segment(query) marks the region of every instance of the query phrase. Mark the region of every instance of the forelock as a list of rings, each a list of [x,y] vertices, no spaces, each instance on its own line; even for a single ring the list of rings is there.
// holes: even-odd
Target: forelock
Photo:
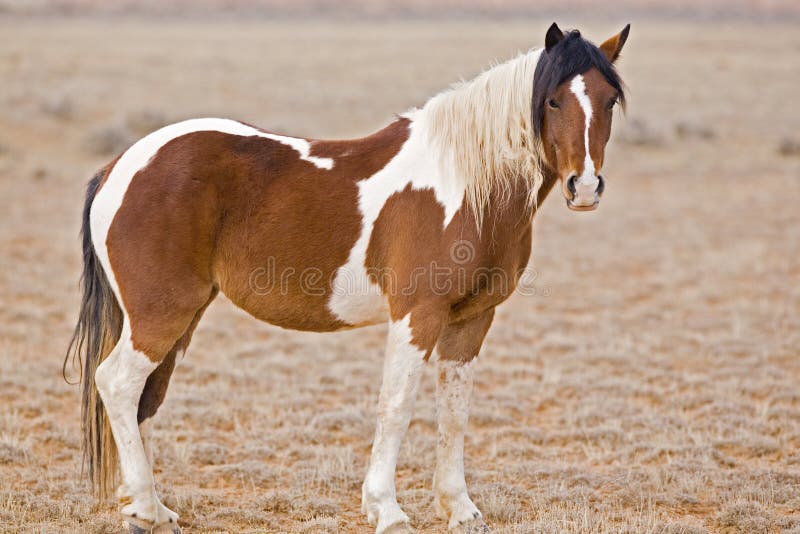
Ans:
[[[620,104],[624,107],[625,97],[623,84],[614,66],[597,46],[582,37],[578,30],[573,30],[566,32],[562,40],[548,51],[542,51],[535,70],[531,105],[532,123],[535,137],[540,138],[543,125],[545,105],[547,98],[564,82],[579,74],[583,74],[592,68],[596,68],[604,77],[609,84],[618,92]]]

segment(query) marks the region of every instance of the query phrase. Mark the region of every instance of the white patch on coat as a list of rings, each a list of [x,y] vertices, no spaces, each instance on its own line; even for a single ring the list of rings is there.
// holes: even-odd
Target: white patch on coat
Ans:
[[[477,359],[466,362],[439,359],[437,366],[438,374],[436,400],[438,423],[438,434],[434,480],[435,504],[441,515],[450,522],[448,524],[451,529],[463,522],[481,517],[481,513],[468,496],[464,473],[464,436],[467,425],[470,402],[473,386],[474,369]]]
[[[255,136],[270,139],[289,146],[298,152],[301,159],[309,162],[322,169],[332,169],[334,160],[327,158],[310,157],[310,144],[307,140],[271,134],[233,120],[214,118],[190,119],[189,120],[166,126],[140,139],[121,156],[109,174],[106,181],[97,193],[90,209],[90,225],[93,244],[108,277],[111,285],[119,298],[119,289],[109,263],[106,241],[110,226],[122,202],[132,178],[145,167],[164,145],[177,138],[192,133],[206,131],[216,131],[232,135],[250,137]]]
[[[590,138],[589,133],[593,112],[591,101],[586,93],[586,88],[583,76],[579,74],[574,77],[570,84],[570,89],[577,99],[585,117],[585,129],[584,133],[585,149],[585,157],[583,173],[577,180],[577,184],[592,188],[593,192],[599,183],[596,173],[595,166],[590,151]]]
[[[334,165],[334,160],[330,158],[325,158],[310,156],[311,143],[305,139],[260,132],[260,136],[274,140],[289,146],[295,150],[300,154],[300,159],[307,161],[322,169],[331,170]]]
[[[425,352],[413,344],[410,323],[410,313],[402,319],[390,324],[379,401],[377,426],[369,466],[362,489],[362,512],[366,513],[370,524],[377,525],[376,534],[380,534],[393,524],[408,521],[408,517],[397,504],[394,480],[398,453],[410,421],[424,363]]]
[[[451,163],[440,161],[440,151],[432,148],[427,130],[424,111],[417,110],[405,115],[411,119],[409,137],[400,150],[382,169],[367,179],[359,182],[358,206],[362,219],[361,234],[349,254],[347,262],[338,269],[334,279],[328,307],[337,318],[351,325],[373,324],[385,321],[388,316],[388,304],[378,285],[369,278],[366,268],[366,255],[375,222],[390,196],[405,189],[409,184],[413,190],[431,189],[444,209],[444,227],[448,225],[462,204],[465,193],[465,182],[446,175],[452,168]]]

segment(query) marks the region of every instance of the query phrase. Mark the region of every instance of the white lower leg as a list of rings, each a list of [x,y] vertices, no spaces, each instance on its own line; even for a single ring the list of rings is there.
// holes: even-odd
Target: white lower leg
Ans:
[[[123,335],[119,345],[106,360],[98,366],[95,376],[95,381],[106,410],[118,452],[122,477],[122,485],[118,491],[121,500],[128,503],[121,509],[124,515],[159,525],[169,523],[176,523],[179,516],[162,505],[156,494],[152,468],[145,451],[137,420],[138,403],[147,378],[157,365],[144,354],[134,349],[131,343],[127,328],[123,328]]]
[[[376,526],[376,533],[380,534],[392,525],[408,522],[408,517],[397,504],[394,480],[395,470],[400,446],[409,424],[424,362],[425,352],[412,344],[408,315],[403,320],[390,324],[378,412],[378,421],[369,466],[362,489],[362,511],[367,514],[369,523]]]
[[[480,512],[468,496],[464,473],[464,435],[466,428],[473,382],[475,359],[467,363],[456,361],[447,361],[440,358],[437,363],[438,372],[437,391],[438,435],[434,481],[435,502],[438,510],[448,521],[448,526],[452,528],[481,517]]]

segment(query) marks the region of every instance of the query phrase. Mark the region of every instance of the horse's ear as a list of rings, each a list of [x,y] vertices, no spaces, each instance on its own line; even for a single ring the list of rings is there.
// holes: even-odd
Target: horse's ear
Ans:
[[[619,34],[613,36],[605,41],[599,48],[610,61],[613,62],[618,58],[623,47],[628,37],[630,29],[630,24],[627,24]]]
[[[545,42],[545,49],[547,53],[564,38],[564,35],[555,22],[549,27],[546,35]]]

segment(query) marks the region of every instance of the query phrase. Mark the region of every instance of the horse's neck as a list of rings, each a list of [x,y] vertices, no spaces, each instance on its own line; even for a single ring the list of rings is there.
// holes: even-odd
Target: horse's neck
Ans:
[[[489,210],[484,220],[483,227],[502,225],[508,227],[515,228],[520,232],[524,232],[526,227],[530,225],[537,212],[542,206],[544,202],[558,181],[555,173],[545,169],[543,173],[543,182],[537,192],[535,202],[532,202],[528,182],[521,178],[509,192],[497,195],[503,200],[497,203],[495,209]]]
[[[556,173],[549,168],[545,167],[542,172],[543,176],[543,181],[537,193],[536,207],[541,207],[548,195],[556,184],[558,180]]]
[[[381,139],[377,142],[383,144],[384,133],[394,129],[397,124],[402,123],[408,130],[401,152],[392,164],[396,167],[403,168],[402,180],[412,180],[414,187],[433,187],[440,202],[454,210],[460,205],[466,209],[466,185],[449,172],[457,169],[443,167],[440,163],[442,156],[441,148],[437,143],[429,143],[427,117],[424,110],[414,110],[388,127],[367,139]],[[489,204],[483,214],[481,228],[494,227],[511,227],[524,232],[531,222],[536,210],[540,207],[557,181],[555,174],[546,167],[543,172],[543,181],[538,190],[536,201],[531,201],[531,180],[521,177],[509,184],[498,184],[495,192],[490,194]],[[484,233],[478,229],[477,234]],[[371,143],[368,151],[372,150]]]

